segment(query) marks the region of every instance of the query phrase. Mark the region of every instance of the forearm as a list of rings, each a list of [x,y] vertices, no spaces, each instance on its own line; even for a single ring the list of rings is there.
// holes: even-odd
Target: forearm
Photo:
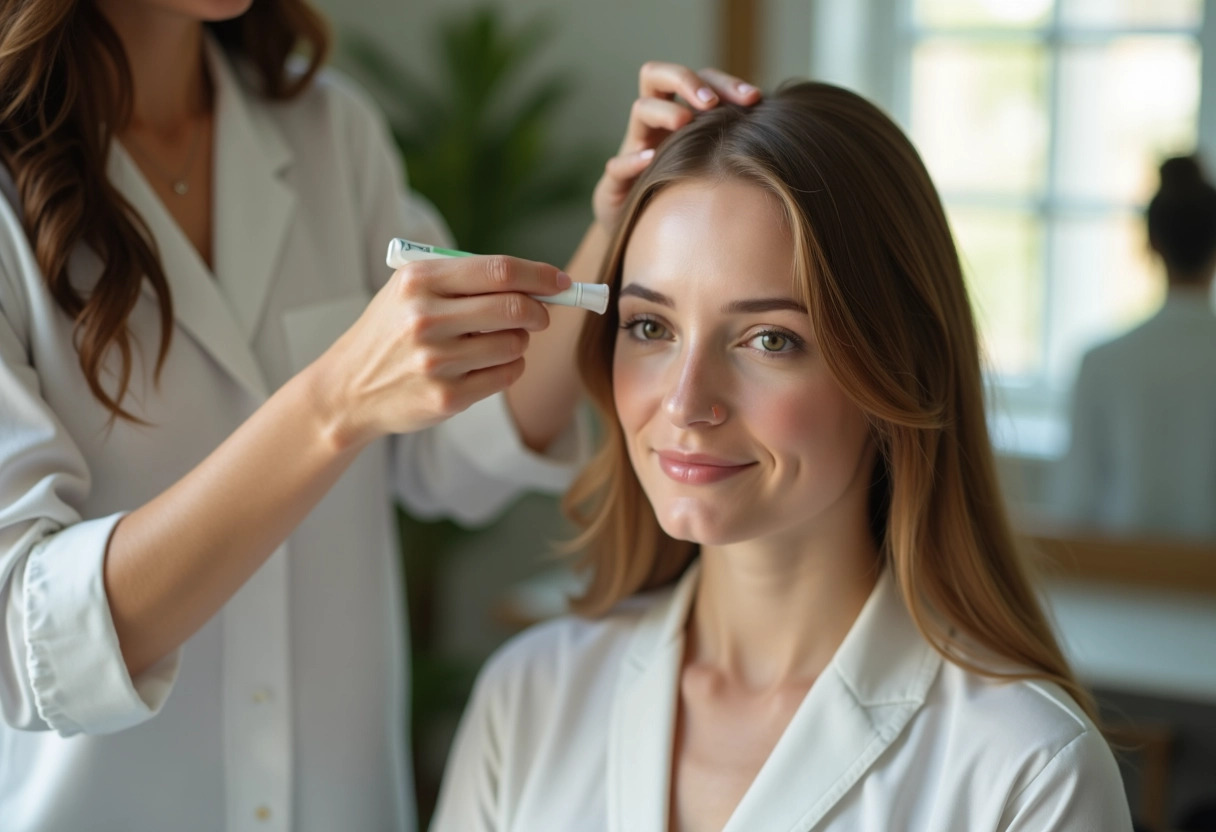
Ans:
[[[112,534],[105,558],[104,580],[111,613],[127,668],[134,677],[183,643],[225,604],[317,503],[357,455],[359,446],[343,444],[331,429],[308,375],[294,377],[198,466],[170,488],[123,519]]]
[[[543,452],[570,424],[582,393],[577,367],[576,347],[585,316],[592,313],[583,310],[549,305],[550,326],[542,332],[532,334],[525,356],[526,365],[522,377],[506,391],[507,403],[516,426],[525,444],[534,451]],[[566,270],[576,282],[597,282],[610,237],[594,222],[577,248]]]

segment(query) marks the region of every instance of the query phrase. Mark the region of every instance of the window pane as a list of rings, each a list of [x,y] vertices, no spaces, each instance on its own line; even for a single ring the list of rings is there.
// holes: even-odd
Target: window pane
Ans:
[[[1202,20],[1202,0],[1061,0],[1061,20],[1065,25],[1106,27],[1127,26],[1173,26],[1198,28]]]
[[[1049,0],[914,0],[914,19],[919,26],[933,27],[996,26],[1003,27],[1031,27],[1044,24],[1049,20],[1053,2]]]
[[[949,206],[949,212],[984,349],[985,368],[1004,376],[1022,376],[1037,372],[1041,360],[1042,236],[1040,221],[1029,213]]]
[[[1150,251],[1142,218],[1136,214],[1121,214],[1116,216],[1064,218],[1057,222],[1053,261],[1056,279],[1052,281],[1051,307],[1053,318],[1048,344],[1047,369],[1049,382],[1058,387],[1070,385],[1084,350],[1100,341],[1113,337],[1142,319],[1160,302],[1164,292],[1164,280]]]
[[[1191,152],[1195,146],[1200,74],[1198,46],[1190,37],[1122,37],[1100,45],[1078,45],[1062,48],[1060,62],[1060,99],[1058,129],[1058,185],[1061,196],[1084,198],[1103,198],[1138,203],[1146,201],[1157,186],[1157,167],[1165,156]]]
[[[948,41],[937,39],[919,43],[913,53],[912,94],[912,134],[938,187],[945,192],[982,192],[1022,196],[1039,193],[1044,183],[1048,115],[1045,92],[1046,58],[1040,46]]]

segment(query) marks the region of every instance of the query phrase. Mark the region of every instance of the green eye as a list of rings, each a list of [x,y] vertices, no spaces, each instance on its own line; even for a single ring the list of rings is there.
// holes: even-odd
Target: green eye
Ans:
[[[768,332],[760,335],[760,342],[763,349],[772,352],[779,352],[785,350],[790,343],[790,339],[786,336],[780,333],[774,332]]]
[[[751,336],[746,343],[748,347],[762,354],[772,356],[793,354],[802,351],[805,343],[797,336],[780,330],[772,329],[758,332]]]
[[[643,320],[637,323],[637,330],[642,339],[647,340],[658,340],[663,338],[666,333],[665,327],[656,321],[650,320]]]

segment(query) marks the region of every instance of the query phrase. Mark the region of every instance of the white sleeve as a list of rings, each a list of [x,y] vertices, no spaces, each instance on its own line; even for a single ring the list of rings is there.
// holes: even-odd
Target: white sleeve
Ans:
[[[175,680],[179,657],[177,651],[133,681],[120,652],[104,586],[103,565],[109,538],[121,515],[84,519],[78,509],[91,488],[90,473],[81,452],[41,396],[39,378],[29,356],[27,305],[13,276],[17,270],[36,270],[27,246],[16,244],[12,215],[5,204],[0,222],[4,225],[0,256],[0,715],[12,728],[55,731],[63,735],[114,732],[139,723],[159,712]]]
[[[396,492],[413,513],[426,519],[445,515],[467,524],[487,523],[527,489],[559,494],[565,490],[581,465],[590,455],[590,424],[585,411],[581,411],[574,424],[541,455],[524,446],[501,393],[477,403],[443,423],[425,431],[394,437],[394,469]]]
[[[1003,832],[1131,832],[1132,826],[1129,807],[1117,766],[1106,742],[1096,730],[1090,729],[1081,733],[1052,757],[1031,782],[1016,795],[1005,810],[999,829]]]
[[[502,394],[496,394],[440,425],[413,434],[393,436],[393,483],[396,494],[415,515],[428,518],[448,516],[467,524],[486,523],[526,490],[563,492],[581,465],[590,456],[591,430],[589,415],[584,411],[544,455],[531,451],[521,441]],[[449,229],[432,205],[406,187],[404,170],[381,114],[357,90],[348,88],[348,141],[358,169],[358,204],[363,212],[364,243],[370,268],[369,289],[377,291],[392,274],[384,263],[388,241],[395,236],[448,247],[454,246]]]
[[[429,832],[497,832],[506,826],[501,817],[498,795],[502,771],[503,757],[500,704],[495,701],[494,664],[493,659],[479,676],[468,705],[463,715],[449,756]]]

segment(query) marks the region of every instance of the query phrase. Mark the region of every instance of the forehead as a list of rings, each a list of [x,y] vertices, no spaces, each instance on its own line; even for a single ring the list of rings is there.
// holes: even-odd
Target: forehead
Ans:
[[[759,292],[769,296],[794,295],[794,245],[782,207],[775,196],[759,185],[735,178],[718,180],[695,180],[666,187],[651,200],[637,221],[624,255],[622,285],[637,282],[675,298],[708,296],[717,299],[754,296]]]

